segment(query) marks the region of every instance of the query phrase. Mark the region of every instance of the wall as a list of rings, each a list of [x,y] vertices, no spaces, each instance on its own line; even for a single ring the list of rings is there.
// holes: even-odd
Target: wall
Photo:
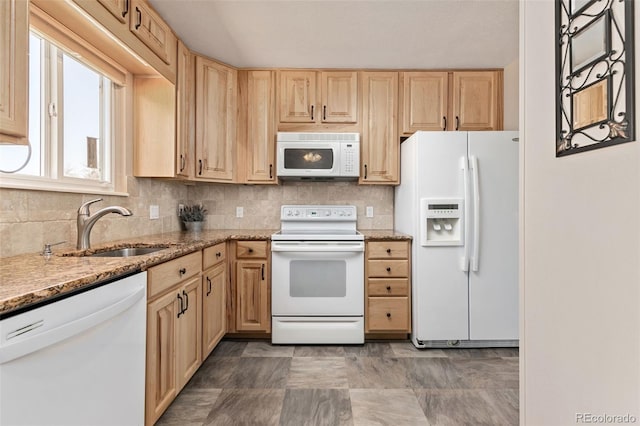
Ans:
[[[503,72],[504,80],[504,130],[519,130],[519,61],[517,59],[506,65]]]
[[[639,227],[640,207],[640,149],[638,141],[555,159],[554,1],[521,1],[521,103],[523,112],[520,126],[524,148],[521,157],[522,216],[521,221],[521,425],[576,425],[576,413],[591,413],[595,415],[634,415],[640,423],[640,231]],[[635,37],[636,77],[640,70],[640,41]],[[640,8],[636,8],[636,24],[639,20]],[[636,96],[636,115],[640,111]]]
[[[129,197],[104,197],[104,201],[94,206],[92,212],[109,205],[120,205],[128,208],[135,214],[131,217],[124,217],[114,214],[110,214],[99,220],[94,227],[91,238],[93,244],[131,237],[180,230],[180,224],[175,213],[179,202],[202,202],[210,212],[205,227],[227,229],[239,228],[256,229],[275,229],[280,227],[279,209],[282,204],[327,204],[336,203],[353,204],[358,207],[359,228],[393,228],[393,187],[359,186],[354,183],[286,183],[276,186],[263,186],[200,184],[189,186],[179,182],[128,177]],[[83,202],[100,197],[89,195],[36,191],[0,189],[0,257],[4,257],[40,251],[45,243],[67,241],[70,246],[76,245],[76,214],[78,208]],[[160,206],[160,220],[149,220],[149,207],[152,203]],[[374,207],[374,219],[364,218],[365,205]],[[236,206],[244,206],[244,218],[235,218]]]

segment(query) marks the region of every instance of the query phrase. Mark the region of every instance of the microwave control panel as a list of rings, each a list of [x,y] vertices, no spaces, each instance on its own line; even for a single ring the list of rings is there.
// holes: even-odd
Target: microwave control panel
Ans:
[[[359,176],[359,161],[360,150],[359,143],[349,142],[343,142],[340,147],[341,151],[341,156],[342,164],[340,165],[341,169],[341,176]]]

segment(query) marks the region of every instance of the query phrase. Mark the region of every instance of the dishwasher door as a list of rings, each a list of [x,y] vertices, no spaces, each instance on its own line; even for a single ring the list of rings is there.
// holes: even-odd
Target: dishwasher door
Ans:
[[[140,272],[64,299],[0,320],[0,425],[144,425],[146,302],[146,272]]]

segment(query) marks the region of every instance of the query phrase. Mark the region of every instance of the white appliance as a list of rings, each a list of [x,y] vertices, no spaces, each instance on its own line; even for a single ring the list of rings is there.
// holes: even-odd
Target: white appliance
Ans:
[[[356,228],[357,212],[355,206],[295,206],[287,205],[281,207],[281,230],[272,235],[272,344],[349,344],[364,343],[364,237]]]
[[[309,133],[277,132],[277,169],[278,177],[285,179],[312,180],[342,180],[355,179],[359,178],[360,162],[360,138],[358,133]]]
[[[413,236],[412,253],[412,340],[416,347],[473,346],[518,346],[518,156],[519,148],[517,132],[484,132],[418,132],[401,144],[401,184],[395,190],[395,229]]]
[[[144,425],[146,304],[146,272],[141,272],[15,315],[8,314],[0,319],[0,425]]]

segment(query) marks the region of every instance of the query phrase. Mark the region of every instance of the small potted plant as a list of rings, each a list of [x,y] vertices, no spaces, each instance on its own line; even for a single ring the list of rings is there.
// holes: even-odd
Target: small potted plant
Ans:
[[[184,225],[185,229],[188,231],[192,231],[197,232],[202,230],[202,226],[206,216],[207,210],[203,205],[199,204],[193,205],[185,205],[178,215]]]

